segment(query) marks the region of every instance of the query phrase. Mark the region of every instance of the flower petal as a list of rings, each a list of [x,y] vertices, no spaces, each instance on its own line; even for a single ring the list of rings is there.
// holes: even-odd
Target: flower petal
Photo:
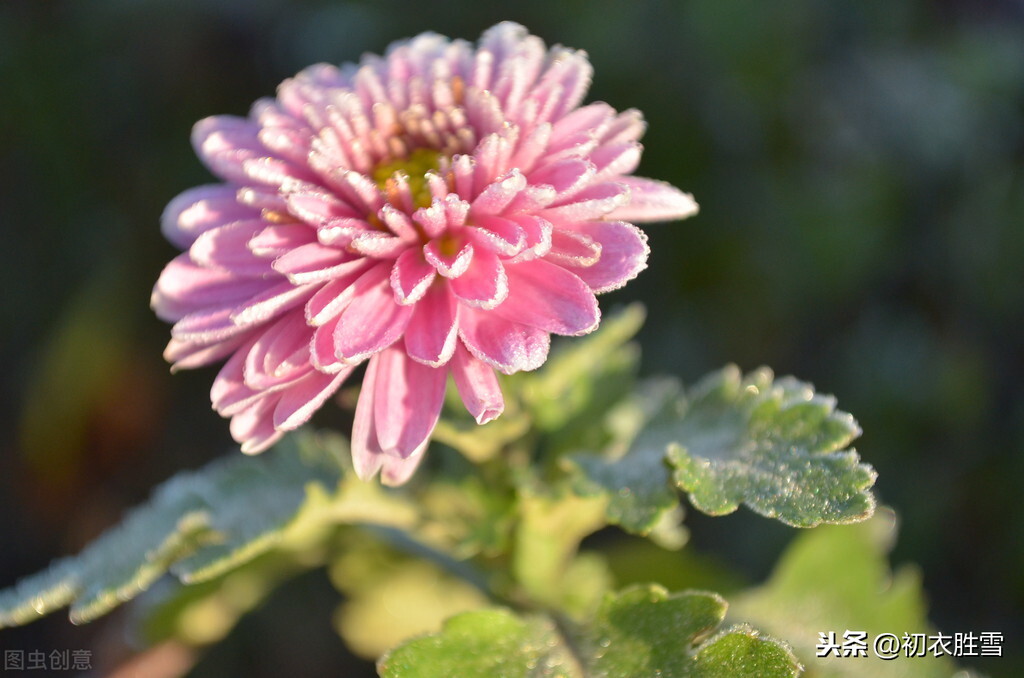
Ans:
[[[509,293],[508,279],[504,268],[497,254],[481,248],[476,253],[472,264],[464,274],[450,281],[451,289],[461,302],[478,308],[493,309],[506,300]]]
[[[496,376],[492,368],[482,361],[475,358],[461,343],[456,349],[450,364],[453,377],[460,396],[466,408],[479,424],[484,424],[496,418],[503,412],[504,404],[503,396]]]
[[[542,365],[547,357],[550,346],[550,335],[545,331],[500,317],[493,311],[481,311],[460,305],[458,316],[459,335],[468,350],[477,358],[506,374],[536,369]]]
[[[400,338],[411,316],[413,307],[396,304],[389,281],[390,263],[382,263],[365,273],[355,284],[358,288],[351,303],[342,312],[334,336],[336,357],[346,364],[355,364],[388,347]]]
[[[241,444],[241,452],[248,454],[256,454],[270,447],[284,435],[284,431],[275,431],[272,420],[271,411],[276,402],[276,398],[269,396],[258,400],[248,407],[232,417],[229,428],[233,438]]]
[[[587,284],[574,274],[559,266],[543,260],[537,259],[507,267],[509,283],[509,297],[493,312],[512,321],[561,335],[579,335],[588,333],[597,327],[600,317],[600,313],[594,293]]]
[[[577,225],[574,230],[600,245],[600,258],[590,265],[583,262],[565,262],[560,264],[587,283],[595,293],[602,293],[621,287],[645,268],[649,251],[646,234],[632,224],[612,221],[594,221]]]
[[[236,304],[250,298],[272,286],[275,282],[256,278],[240,277],[228,271],[207,269],[193,262],[187,252],[172,260],[163,270],[152,292],[150,303],[157,315],[164,321],[176,322],[189,314],[215,306]]]
[[[406,305],[415,303],[421,299],[436,277],[436,270],[431,264],[427,262],[421,249],[409,249],[398,256],[390,273],[390,283],[395,295],[396,300],[399,304]]]
[[[166,207],[161,217],[161,230],[164,236],[175,245],[183,249],[190,247],[197,237],[212,228],[243,219],[256,218],[260,214],[259,210],[240,204],[236,200],[237,187],[224,184],[198,186],[185,191],[173,199]]]
[[[698,206],[691,195],[683,192],[668,183],[640,177],[625,176],[616,178],[616,181],[626,185],[630,191],[629,203],[617,207],[606,215],[608,219],[635,222],[649,222],[682,219],[695,215],[698,211]]]
[[[422,250],[426,260],[443,276],[447,278],[456,278],[464,274],[469,268],[474,256],[474,248],[471,243],[465,242],[460,245],[445,237],[432,240],[425,245]],[[448,253],[448,248],[454,245],[460,248],[453,253]]]
[[[377,354],[370,359],[367,365],[355,411],[350,444],[354,471],[361,480],[368,481],[379,471],[383,462],[383,451],[378,442],[374,421],[375,397],[378,367],[382,354]]]
[[[381,457],[381,483],[387,486],[396,487],[405,484],[412,476],[422,460],[429,443],[429,437],[405,457],[386,454]]]
[[[243,169],[245,160],[268,156],[268,151],[258,139],[259,125],[244,118],[224,115],[204,118],[195,124],[192,131],[192,142],[195,152],[211,171],[220,178],[238,184],[250,184],[250,179]]]
[[[252,237],[264,229],[265,223],[258,219],[248,219],[213,228],[199,235],[189,250],[189,255],[195,263],[206,268],[224,270],[243,276],[261,276],[271,273],[271,261],[255,254],[249,249],[248,244]]]
[[[424,296],[415,305],[413,313],[406,328],[404,342],[406,351],[410,357],[419,362],[432,367],[439,367],[449,361],[455,348],[457,333],[457,307],[454,297],[445,284],[432,285]]]
[[[407,457],[429,437],[437,422],[443,402],[448,369],[425,366],[410,359],[399,348],[390,348],[380,354],[377,366],[377,381],[373,392],[374,404],[374,424],[378,443],[385,454]]]
[[[306,422],[341,385],[355,368],[349,368],[334,375],[324,374],[313,370],[283,391],[273,414],[273,424],[275,429],[283,431],[297,428]]]

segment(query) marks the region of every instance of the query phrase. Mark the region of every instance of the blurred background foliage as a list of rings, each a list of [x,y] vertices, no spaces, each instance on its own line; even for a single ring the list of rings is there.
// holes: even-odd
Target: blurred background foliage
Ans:
[[[824,0],[605,0],[499,3],[296,0],[6,0],[0,7],[0,204],[5,260],[0,269],[2,448],[0,452],[0,586],[40,568],[56,555],[77,551],[164,478],[221,454],[231,446],[226,426],[207,405],[212,369],[169,376],[160,355],[169,330],[148,311],[149,289],[175,251],[159,235],[159,213],[183,189],[211,180],[187,144],[191,124],[208,114],[245,114],[250,103],[311,62],[346,62],[426,29],[472,40],[496,21],[513,18],[547,40],[588,50],[597,72],[589,99],[643,110],[650,125],[641,173],[671,181],[698,197],[702,213],[690,222],[650,226],[651,266],[636,282],[604,299],[605,306],[641,299],[649,308],[642,339],[644,373],[672,373],[689,382],[729,361],[749,370],[762,364],[812,382],[858,418],[865,432],[857,448],[879,471],[877,492],[902,520],[892,561],[920,566],[933,620],[944,632],[1002,630],[1011,659],[975,665],[993,675],[1017,675],[1024,624],[1024,503],[1017,498],[1024,475],[1024,172],[1024,4],[1017,0],[927,0],[835,2]],[[324,674],[351,659],[331,628],[337,596],[323,572],[304,576],[276,593],[201,664],[195,675],[239,675]],[[795,531],[744,513],[712,519],[689,513],[690,549],[729,564],[738,581],[761,582]],[[2,647],[93,648],[96,665],[116,666],[127,654],[121,613],[102,623],[76,630],[59,617],[4,633]]]

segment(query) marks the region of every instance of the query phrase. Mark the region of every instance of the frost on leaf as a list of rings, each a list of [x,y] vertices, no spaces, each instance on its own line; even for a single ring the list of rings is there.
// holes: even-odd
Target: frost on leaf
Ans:
[[[448,620],[441,632],[411,640],[387,654],[378,665],[383,678],[414,678],[443,675],[473,677],[480,676],[510,678],[582,678],[592,676],[660,676],[666,678],[788,678],[799,674],[800,665],[786,646],[742,624],[719,631],[727,605],[717,594],[693,591],[671,594],[656,585],[635,586],[607,596],[594,618],[584,626],[569,625],[540,614],[520,616],[507,609],[490,609],[462,614]]]
[[[776,379],[766,367],[744,376],[733,365],[711,375],[690,390],[677,420],[666,425],[673,439],[667,454],[677,486],[687,492],[695,508],[715,516],[733,512],[742,503],[758,513],[797,527],[810,527],[823,523],[848,523],[863,520],[871,515],[876,504],[869,490],[877,475],[870,466],[860,463],[857,453],[845,447],[860,434],[860,428],[850,414],[836,410],[834,397],[816,394],[812,386],[789,377]]]
[[[310,482],[332,487],[337,483],[339,465],[315,444],[305,444],[300,451],[294,434],[268,453],[257,457],[236,455],[212,463],[198,471],[180,474],[157,488],[149,502],[133,510],[120,525],[114,527],[84,549],[80,554],[54,562],[47,570],[24,579],[0,593],[0,628],[23,624],[70,604],[70,619],[77,624],[90,621],[141,593],[169,570],[186,584],[207,580],[249,560],[270,548],[304,503]]]

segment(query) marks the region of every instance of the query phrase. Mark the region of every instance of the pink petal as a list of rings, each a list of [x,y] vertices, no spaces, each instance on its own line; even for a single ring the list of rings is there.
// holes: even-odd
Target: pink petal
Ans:
[[[357,234],[348,245],[353,251],[366,256],[383,259],[394,257],[409,247],[409,243],[402,239],[383,232],[374,231]]]
[[[525,230],[516,222],[503,217],[491,216],[484,216],[477,220],[477,226],[468,228],[469,236],[478,244],[482,243],[489,249],[506,256],[514,256],[523,250],[526,245]]]
[[[286,195],[289,212],[311,226],[318,227],[333,219],[345,217],[350,218],[357,218],[363,216],[349,205],[340,201],[331,194],[324,191],[305,191]]]
[[[174,322],[189,314],[212,306],[236,304],[248,299],[273,285],[273,281],[250,278],[241,278],[227,271],[207,269],[196,265],[185,252],[172,260],[163,270],[152,292],[150,303],[155,312],[162,320]]]
[[[381,456],[381,481],[383,485],[394,487],[402,485],[410,479],[420,463],[429,444],[429,437],[405,457],[386,454]]]
[[[493,309],[508,298],[509,290],[508,279],[504,267],[496,254],[481,248],[476,253],[472,264],[463,275],[450,281],[451,290],[465,304],[484,309]]]
[[[319,327],[338,315],[364,287],[354,287],[355,282],[361,278],[369,269],[371,264],[364,261],[362,267],[349,271],[343,276],[334,279],[319,288],[308,301],[305,306],[307,323],[315,327]]]
[[[271,272],[271,262],[254,254],[248,247],[249,240],[264,227],[265,223],[258,219],[249,219],[213,228],[201,234],[194,242],[189,250],[189,255],[195,263],[207,268],[221,269],[242,276],[262,276]]]
[[[491,215],[500,214],[516,195],[526,187],[526,179],[518,169],[514,169],[500,179],[488,185],[472,203],[471,213],[475,219],[483,215]]]
[[[266,390],[295,379],[309,370],[309,347],[312,331],[303,321],[300,309],[296,309],[276,321],[268,328],[262,332],[248,352],[243,370],[244,380],[249,387],[258,390]]]
[[[335,345],[334,336],[340,317],[336,315],[325,323],[316,327],[313,331],[309,347],[311,365],[318,371],[327,374],[334,374],[350,367],[339,361],[335,353]]]
[[[449,254],[445,252],[451,242],[443,242],[441,238],[432,240],[425,245],[422,250],[426,260],[443,276],[447,278],[456,278],[466,272],[470,266],[473,259],[474,249],[471,243],[463,243],[455,253]]]
[[[351,449],[354,471],[361,480],[368,481],[379,471],[383,462],[384,453],[378,442],[374,421],[375,399],[378,366],[381,360],[381,354],[376,354],[369,360],[362,383],[355,411],[351,439]]]
[[[284,432],[276,431],[273,426],[272,415],[272,409],[276,401],[274,397],[265,397],[258,400],[244,410],[233,416],[230,423],[230,431],[233,438],[241,444],[241,452],[248,454],[255,454],[263,451],[271,446],[284,435]]]
[[[529,175],[530,184],[544,184],[552,186],[556,192],[555,201],[564,202],[592,182],[597,171],[595,165],[591,161],[575,158],[569,158],[545,166],[536,170]]]
[[[546,331],[501,318],[493,311],[481,311],[461,306],[458,315],[459,335],[465,345],[474,356],[506,374],[536,369],[542,365],[546,359],[550,345],[550,336]]]
[[[600,317],[597,301],[590,287],[579,278],[560,266],[538,259],[509,266],[507,270],[509,281],[509,297],[493,312],[512,321],[561,335],[579,335],[588,333],[597,327]]]
[[[584,234],[565,229],[556,229],[552,235],[552,247],[545,257],[547,261],[563,266],[584,267],[592,266],[600,260],[602,248],[601,244]]]
[[[415,211],[412,216],[413,221],[422,228],[427,237],[433,238],[443,233],[447,226],[447,218],[444,203],[435,198],[432,204],[428,207],[421,208]]]
[[[311,285],[296,286],[285,280],[277,284],[252,298],[233,312],[231,318],[233,322],[241,326],[248,326],[267,321],[281,313],[305,302],[313,293],[315,286]]]
[[[575,231],[588,237],[600,245],[600,259],[592,264],[566,262],[562,265],[588,284],[596,294],[619,288],[634,277],[645,268],[649,251],[646,234],[631,224],[611,221],[583,222],[576,226]]]
[[[201,186],[187,190],[176,197],[167,205],[161,217],[161,231],[170,242],[182,249],[187,249],[199,235],[212,228],[243,219],[259,217],[259,210],[239,204],[236,199],[237,187],[230,185],[218,184]]]
[[[212,172],[220,178],[239,184],[249,184],[250,179],[243,169],[243,165],[246,160],[267,156],[268,152],[258,139],[258,125],[246,119],[233,116],[214,116],[202,119],[195,124],[192,131],[192,143],[196,153]]]
[[[222,367],[214,381],[210,392],[213,409],[221,415],[226,417],[233,416],[248,408],[258,400],[264,397],[265,393],[257,391],[245,384],[244,377],[244,365],[254,342],[259,337],[253,337],[234,353]]]
[[[231,355],[245,341],[249,338],[249,333],[244,333],[224,341],[207,344],[171,339],[163,352],[163,356],[165,360],[172,363],[171,372],[176,372],[181,369],[191,369],[217,362]]]
[[[439,367],[448,362],[455,348],[457,327],[456,320],[457,305],[452,295],[445,285],[433,285],[416,304],[411,318],[405,332],[405,348],[409,356],[419,362],[432,367]]]
[[[436,277],[436,269],[425,260],[422,249],[409,249],[401,254],[396,260],[390,274],[390,283],[399,304],[407,305],[415,303],[420,300]]]
[[[349,368],[335,375],[328,375],[313,371],[283,391],[273,414],[273,426],[279,430],[292,430],[304,424],[342,384],[355,368]]]
[[[492,368],[485,363],[473,357],[461,344],[456,349],[450,365],[453,378],[461,398],[466,408],[479,424],[484,424],[498,417],[503,411],[504,405],[503,396],[496,376]]]
[[[299,285],[310,283],[322,283],[335,278],[344,276],[353,271],[365,267],[364,261],[343,250],[313,242],[295,248],[273,261],[273,269],[285,276],[294,284]]]
[[[264,257],[278,257],[294,249],[316,241],[315,231],[306,224],[294,223],[276,224],[267,226],[248,241],[247,246],[254,254]]]
[[[622,143],[603,145],[595,149],[589,155],[589,159],[593,162],[597,169],[595,180],[599,181],[608,180],[617,180],[620,176],[633,172],[638,166],[642,153],[642,147],[638,142],[632,141]]]
[[[374,391],[374,424],[379,445],[386,454],[407,457],[429,437],[437,422],[443,402],[448,369],[428,367],[410,359],[400,349],[392,348],[380,354],[377,370],[377,380]]]
[[[698,211],[698,206],[691,195],[683,192],[668,183],[640,177],[627,176],[615,179],[630,189],[630,198],[628,203],[620,206],[605,215],[607,219],[635,222],[665,221],[685,218],[695,215]]]
[[[629,189],[622,183],[603,182],[589,186],[573,196],[568,203],[551,207],[544,210],[543,215],[556,220],[569,222],[596,219],[603,217],[626,204],[630,199]]]
[[[336,357],[346,364],[355,364],[383,350],[399,339],[408,323],[413,310],[411,306],[403,306],[396,303],[389,282],[390,264],[382,263],[370,270],[354,284],[362,289],[357,291],[352,301],[342,312],[334,336]]]

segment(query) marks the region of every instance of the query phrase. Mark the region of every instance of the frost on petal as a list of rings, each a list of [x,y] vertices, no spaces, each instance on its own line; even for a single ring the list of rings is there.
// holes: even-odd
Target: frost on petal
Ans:
[[[310,283],[323,283],[333,279],[346,276],[355,271],[365,268],[364,260],[337,248],[325,246],[317,242],[312,242],[295,248],[277,258],[272,265],[274,270],[284,275],[295,285],[304,285]]]
[[[496,254],[481,248],[477,251],[472,264],[464,274],[450,281],[451,289],[462,303],[484,309],[493,309],[506,300],[509,294],[508,278],[500,259]]]
[[[230,431],[233,438],[241,444],[241,452],[248,454],[256,454],[267,449],[283,436],[284,431],[278,431],[274,428],[271,413],[276,401],[272,394],[261,398],[231,418]]]
[[[459,244],[447,239],[443,240],[435,239],[427,243],[422,250],[426,259],[437,271],[441,275],[447,278],[456,278],[462,275],[469,269],[474,256],[474,246],[468,242]]]
[[[443,401],[447,370],[430,368],[410,360],[397,349],[389,349],[376,355],[369,361],[356,409],[351,442],[354,469],[360,479],[369,480],[380,470],[384,484],[397,485],[407,481],[419,463],[429,442],[429,437],[437,421]]]
[[[695,215],[698,211],[698,206],[691,195],[683,192],[668,183],[640,177],[625,176],[615,179],[629,188],[630,196],[628,203],[617,207],[606,215],[608,219],[636,222],[650,222],[682,219]]]
[[[406,458],[430,436],[439,417],[447,381],[447,369],[430,367],[412,360],[398,348],[391,348],[381,353],[377,367],[377,383],[374,390],[374,423],[378,444],[385,453]]]
[[[192,144],[197,154],[214,174],[221,178],[237,184],[249,184],[250,178],[243,169],[244,161],[267,156],[268,152],[258,138],[259,126],[249,120],[232,116],[215,116],[202,119],[194,125],[192,133]]]
[[[293,430],[306,422],[341,385],[351,373],[353,368],[348,368],[334,375],[324,374],[313,370],[283,392],[273,414],[273,425],[278,430]]]
[[[164,236],[175,245],[183,249],[190,247],[197,237],[210,229],[243,219],[257,218],[260,211],[239,203],[236,198],[237,188],[231,185],[219,184],[201,186],[187,190],[176,197],[167,205],[161,217],[161,230]]]
[[[261,277],[271,272],[271,262],[267,259],[259,256],[251,251],[248,246],[250,239],[264,228],[264,223],[256,218],[231,223],[207,230],[196,239],[189,250],[189,255],[195,263],[208,269],[218,269],[231,272],[240,276]]]
[[[409,249],[401,254],[396,260],[390,274],[390,283],[398,303],[405,305],[414,303],[420,300],[436,277],[436,270],[425,258],[421,250]]]
[[[189,314],[215,306],[242,302],[274,285],[273,281],[241,277],[229,271],[209,269],[195,264],[187,253],[174,258],[164,269],[153,290],[151,297],[151,307],[162,320],[176,322]]]
[[[543,260],[533,260],[508,267],[509,298],[493,312],[509,320],[560,335],[575,335],[586,334],[596,328],[600,317],[597,302],[593,292],[580,278],[561,267]]]
[[[351,450],[354,471],[361,480],[368,481],[379,471],[383,462],[383,451],[379,444],[375,427],[374,406],[378,367],[382,354],[377,354],[370,359],[367,365],[355,411],[351,439]]]
[[[645,268],[649,251],[646,235],[638,228],[625,222],[605,221],[594,221],[576,225],[574,229],[575,233],[586,237],[600,246],[600,255],[596,262],[588,263],[577,261],[561,262],[563,266],[588,284],[596,294],[619,288],[634,277]]]
[[[449,361],[455,348],[457,327],[457,308],[455,299],[445,285],[433,285],[416,304],[405,333],[405,349],[409,356],[415,360],[431,367],[439,367]]]
[[[491,366],[474,357],[466,348],[461,345],[456,348],[451,364],[451,372],[459,394],[468,412],[474,417],[478,424],[484,424],[496,418],[502,413],[504,406],[503,396],[496,376]]]
[[[366,273],[354,284],[362,288],[354,296],[351,302],[341,313],[334,335],[336,357],[344,363],[355,364],[388,347],[400,338],[408,324],[413,308],[396,303],[389,281],[389,264],[383,262]]]
[[[550,335],[546,331],[502,318],[494,312],[482,311],[462,306],[458,314],[459,337],[474,356],[505,374],[537,369],[545,362],[550,346]]]

